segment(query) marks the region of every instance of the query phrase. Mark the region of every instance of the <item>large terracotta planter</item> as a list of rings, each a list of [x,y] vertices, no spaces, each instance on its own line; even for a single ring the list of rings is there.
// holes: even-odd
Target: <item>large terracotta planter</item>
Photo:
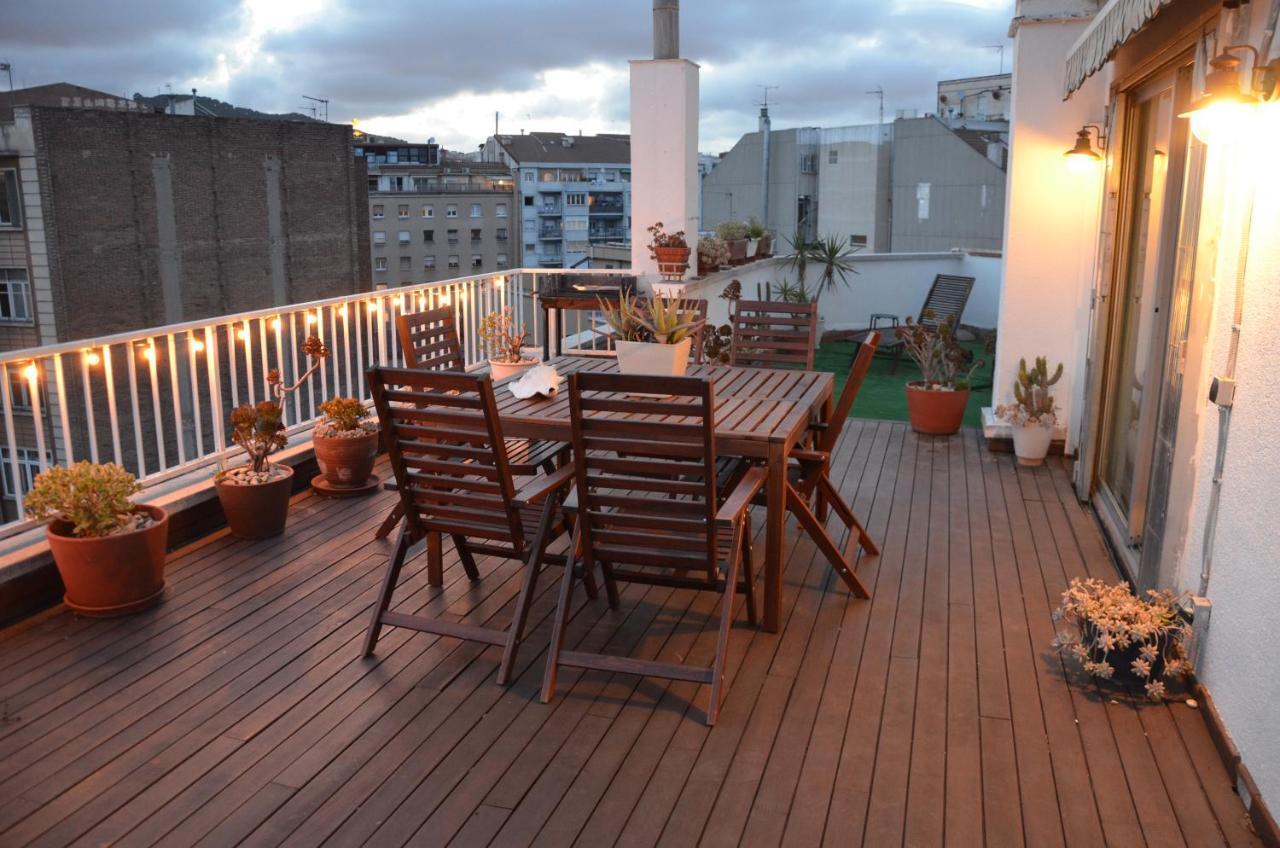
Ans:
[[[731,265],[740,265],[745,263],[747,258],[747,252],[748,240],[744,238],[742,239],[731,239],[726,242],[729,249],[729,261]]]
[[[338,489],[363,487],[372,474],[379,443],[379,433],[375,430],[356,437],[342,438],[313,435],[313,444],[316,460],[326,482],[333,488]]]
[[[666,279],[682,279],[688,268],[690,253],[690,247],[653,247],[658,266],[659,274]]]
[[[45,530],[55,563],[65,587],[64,604],[79,614],[95,617],[108,617],[126,614],[148,608],[159,602],[165,588],[164,573],[169,521],[167,513],[160,506],[140,505],[135,511],[146,511],[153,519],[153,524],[141,529],[106,537],[78,538],[71,535],[71,523],[60,520],[52,521]]]
[[[619,371],[626,375],[684,376],[687,368],[692,339],[686,338],[675,344],[664,344],[648,342],[616,341],[616,345]]]
[[[216,481],[215,487],[231,533],[238,538],[250,540],[267,538],[281,534],[285,528],[292,489],[293,468],[277,465],[286,472],[285,476],[267,483],[251,485],[237,485]]]
[[[916,432],[933,435],[948,435],[956,433],[961,426],[969,395],[969,390],[946,390],[926,389],[920,381],[906,384],[906,392],[908,411],[911,426]]]
[[[760,238],[754,254],[755,258],[760,259],[771,257],[773,252],[773,238],[772,234],[766,234]]]

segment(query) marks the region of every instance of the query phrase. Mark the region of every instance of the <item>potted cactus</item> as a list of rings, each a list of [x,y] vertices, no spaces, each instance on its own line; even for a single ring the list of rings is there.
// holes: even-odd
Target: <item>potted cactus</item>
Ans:
[[[168,524],[167,512],[158,506],[133,504],[129,498],[142,489],[133,475],[118,465],[78,462],[69,467],[54,466],[39,474],[24,502],[25,511],[34,518],[48,521],[46,536],[65,589],[64,603],[79,614],[96,617],[121,615],[150,607],[159,602],[165,587],[164,574]]]
[[[507,306],[496,312],[489,313],[480,323],[479,336],[486,349],[492,379],[496,381],[519,374],[536,364],[538,360],[523,353],[528,334],[523,325],[516,322],[511,307]]]
[[[684,231],[665,233],[663,222],[658,222],[648,228],[651,238],[649,247],[651,256],[658,264],[659,273],[665,280],[681,280],[688,269],[690,252]]]
[[[313,443],[316,459],[321,473],[311,484],[321,492],[334,495],[371,493],[376,490],[377,478],[373,476],[373,467],[378,448],[379,434],[377,423],[368,421],[369,411],[362,401],[350,397],[336,397],[322,403],[319,408],[323,414],[313,433]]]
[[[220,468],[215,477],[215,488],[233,536],[244,539],[259,539],[278,535],[284,531],[292,487],[293,469],[287,466],[268,462],[268,456],[287,444],[282,401],[287,395],[297,390],[328,355],[328,350],[319,338],[312,336],[301,347],[311,364],[307,371],[292,385],[285,384],[279,371],[270,370],[268,380],[274,399],[240,406],[231,412],[232,439],[247,455],[247,463],[228,469]]]
[[[996,407],[997,416],[1011,425],[1015,452],[1019,463],[1028,466],[1040,466],[1047,455],[1055,425],[1057,409],[1054,398],[1049,392],[1049,388],[1057,383],[1063,374],[1063,366],[1060,362],[1051,376],[1048,371],[1047,358],[1037,356],[1033,368],[1028,368],[1025,358],[1020,360],[1018,374],[1014,384],[1015,403]]]
[[[933,326],[915,322],[908,316],[906,324],[895,331],[921,372],[923,379],[907,383],[905,387],[910,424],[917,432],[936,435],[951,435],[960,429],[968,399],[971,376],[984,362],[975,359],[954,339],[954,319],[950,317]],[[932,318],[927,311],[924,317]]]
[[[668,298],[657,294],[641,299],[623,292],[616,307],[602,300],[600,306],[604,319],[610,328],[617,352],[619,370],[625,374],[643,374],[673,376],[683,376],[687,367],[694,333],[700,330],[703,322],[692,304],[680,298]]]

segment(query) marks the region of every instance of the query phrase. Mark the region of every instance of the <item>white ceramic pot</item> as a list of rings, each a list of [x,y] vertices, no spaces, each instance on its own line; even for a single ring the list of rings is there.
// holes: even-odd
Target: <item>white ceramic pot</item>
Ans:
[[[747,241],[747,250],[746,255],[749,259],[755,257],[759,242],[759,239],[749,238]]]
[[[1027,466],[1038,466],[1042,464],[1048,452],[1053,432],[1053,427],[1051,423],[1030,422],[1022,425],[1013,425],[1012,429],[1014,448],[1019,464]]]
[[[490,368],[491,379],[497,381],[520,374],[537,363],[537,359],[529,358],[517,363],[500,362],[490,359],[488,360]]]
[[[619,371],[626,375],[683,376],[687,369],[692,339],[686,338],[675,344],[664,344],[649,342],[616,341],[616,346]]]

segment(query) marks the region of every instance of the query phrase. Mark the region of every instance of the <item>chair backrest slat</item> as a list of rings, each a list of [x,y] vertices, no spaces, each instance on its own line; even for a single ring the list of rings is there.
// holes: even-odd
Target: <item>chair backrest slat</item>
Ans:
[[[800,304],[777,301],[737,301],[733,312],[733,331],[730,348],[732,365],[750,367],[791,367],[802,366],[806,371],[813,368],[817,329],[817,305],[813,303]]]
[[[829,418],[827,428],[822,434],[817,446],[820,450],[830,453],[834,451],[858,392],[868,372],[880,341],[880,332],[872,331],[863,340],[854,359],[840,396]]]
[[[716,460],[714,434],[714,388],[712,382],[690,377],[643,377],[581,371],[570,376],[570,402],[582,547],[588,562],[604,561],[617,566],[635,569],[658,568],[705,572],[713,578],[716,567]],[[658,398],[636,396],[640,392],[658,394]]]
[[[952,318],[955,325],[959,324],[976,279],[965,276],[938,274],[932,284],[918,319],[919,323],[931,329],[935,328],[947,318]]]
[[[430,531],[478,537],[510,545],[517,552],[523,549],[524,535],[519,509],[513,503],[515,490],[490,378],[446,371],[374,367],[368,371],[368,378],[406,518],[417,536]]]
[[[402,314],[396,317],[397,332],[401,348],[404,354],[406,367],[430,370],[453,371],[465,371],[465,360],[457,329],[455,315],[451,306],[443,306],[434,309],[413,313]]]

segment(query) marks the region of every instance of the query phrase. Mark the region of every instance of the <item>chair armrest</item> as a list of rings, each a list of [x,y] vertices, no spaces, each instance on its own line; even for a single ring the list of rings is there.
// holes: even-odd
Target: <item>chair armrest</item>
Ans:
[[[767,470],[761,466],[753,466],[743,476],[725,500],[716,515],[716,523],[731,527],[738,521],[763,487],[767,478]]]
[[[792,450],[788,456],[802,463],[813,463],[820,464],[829,460],[830,456],[829,452],[814,450],[797,448]]]
[[[532,478],[518,489],[513,500],[523,505],[528,505],[536,503],[544,497],[551,493],[559,490],[572,482],[575,467],[571,464],[560,468],[551,474],[539,475]]]

